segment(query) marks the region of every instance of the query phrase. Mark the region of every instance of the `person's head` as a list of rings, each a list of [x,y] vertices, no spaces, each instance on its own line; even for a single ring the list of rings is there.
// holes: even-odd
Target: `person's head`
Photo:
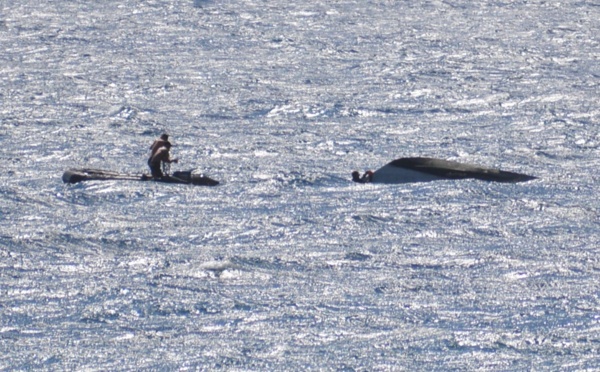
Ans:
[[[160,136],[160,140],[161,139],[165,141],[168,141],[169,136],[167,135],[169,134],[164,133]]]
[[[360,173],[357,171],[353,171],[352,174],[352,180],[355,182],[361,182],[360,177]]]
[[[167,148],[169,150],[172,146],[172,145],[169,141],[165,141],[164,145],[163,146]]]

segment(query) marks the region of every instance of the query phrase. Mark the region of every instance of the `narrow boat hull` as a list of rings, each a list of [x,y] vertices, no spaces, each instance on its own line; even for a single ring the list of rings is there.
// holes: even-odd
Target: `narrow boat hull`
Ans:
[[[220,182],[200,174],[194,174],[190,171],[183,171],[175,172],[171,175],[165,176],[159,179],[155,179],[147,175],[138,175],[126,174],[104,170],[87,168],[85,169],[70,169],[64,172],[62,179],[64,183],[77,183],[85,181],[100,180],[119,180],[142,181],[146,181],[181,184],[187,184],[201,186],[216,186]]]
[[[475,179],[494,182],[515,183],[528,181],[536,179],[534,176],[474,165],[440,159],[430,158],[403,158],[392,161],[374,172],[368,177],[359,178],[353,177],[356,182],[367,182],[393,184],[419,182],[426,182],[438,180],[461,179]]]

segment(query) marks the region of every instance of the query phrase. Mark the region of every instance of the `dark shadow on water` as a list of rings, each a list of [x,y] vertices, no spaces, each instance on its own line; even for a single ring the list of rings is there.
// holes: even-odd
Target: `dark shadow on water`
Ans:
[[[201,8],[208,5],[212,3],[212,0],[193,0],[194,7],[197,8]]]

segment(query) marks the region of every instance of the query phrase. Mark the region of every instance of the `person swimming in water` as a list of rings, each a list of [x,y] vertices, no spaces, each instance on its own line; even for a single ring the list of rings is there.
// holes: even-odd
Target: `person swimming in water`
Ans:
[[[368,183],[372,181],[373,175],[373,171],[368,170],[370,171],[365,172],[363,176],[361,177],[360,178],[360,173],[357,171],[352,172],[352,177],[354,182],[361,183]]]

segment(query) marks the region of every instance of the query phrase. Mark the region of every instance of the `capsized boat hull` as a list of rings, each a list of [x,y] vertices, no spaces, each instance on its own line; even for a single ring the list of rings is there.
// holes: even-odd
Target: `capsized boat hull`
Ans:
[[[63,183],[77,183],[85,181],[100,180],[119,180],[146,181],[181,184],[188,184],[202,186],[216,186],[220,182],[201,174],[194,174],[190,171],[179,171],[175,172],[171,175],[165,176],[159,179],[155,179],[147,175],[138,175],[126,174],[110,171],[98,169],[85,168],[83,169],[70,169],[64,172],[62,177]]]
[[[367,182],[393,184],[417,182],[426,182],[438,180],[461,179],[475,179],[487,181],[509,183],[515,183],[529,181],[537,178],[529,175],[480,166],[433,158],[426,158],[418,157],[416,158],[403,158],[397,159],[387,164],[374,172],[369,176],[361,179],[353,178],[357,182]]]

